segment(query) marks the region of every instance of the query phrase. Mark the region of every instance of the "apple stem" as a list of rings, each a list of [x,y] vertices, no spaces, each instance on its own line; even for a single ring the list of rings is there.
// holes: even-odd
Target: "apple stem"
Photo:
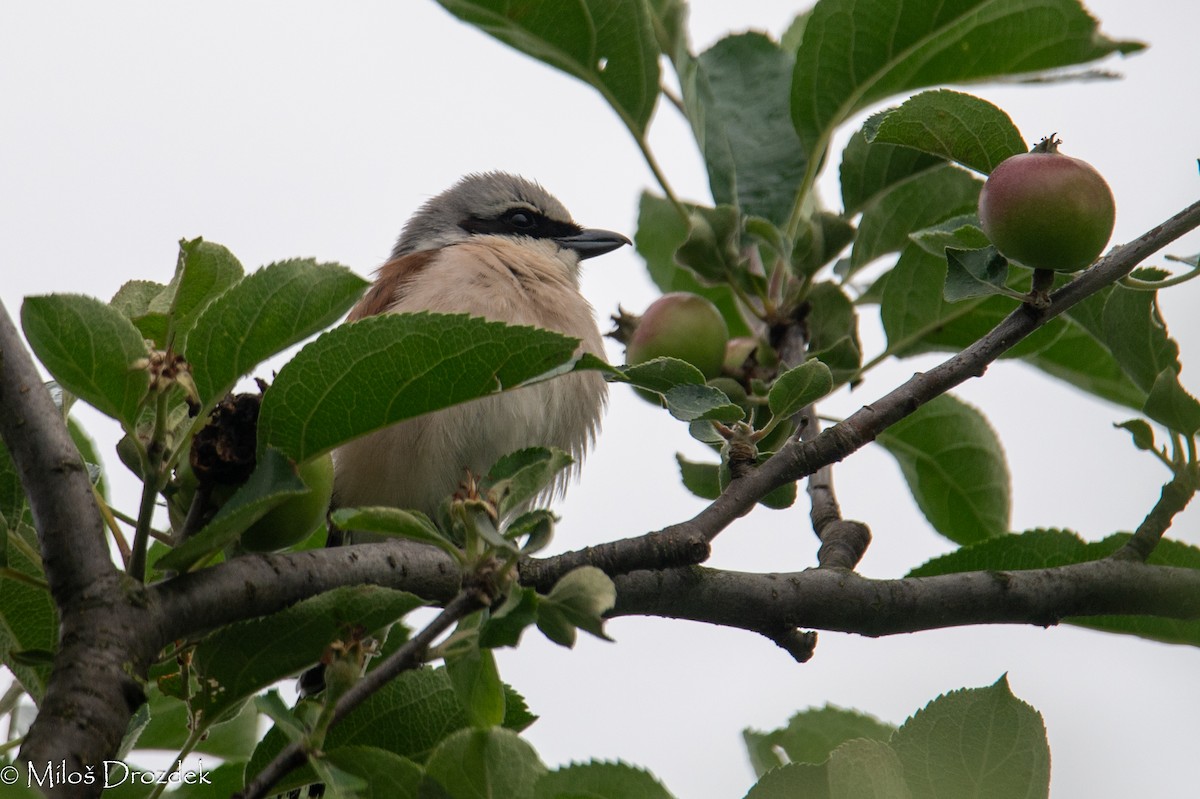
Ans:
[[[1035,308],[1041,309],[1047,307],[1050,303],[1049,293],[1053,285],[1055,277],[1054,269],[1035,269],[1033,273],[1031,290],[1026,301]]]

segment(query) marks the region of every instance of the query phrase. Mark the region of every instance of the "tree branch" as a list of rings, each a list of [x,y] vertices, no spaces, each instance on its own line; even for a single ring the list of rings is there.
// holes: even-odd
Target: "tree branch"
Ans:
[[[810,518],[813,529],[821,543],[818,553],[818,566],[825,568],[840,568],[853,569],[862,558],[871,541],[871,532],[867,525],[858,521],[843,519],[833,486],[832,466],[826,464],[807,477],[807,492],[810,498]],[[819,433],[819,421],[814,409],[811,405],[804,413],[799,438],[803,441],[813,441]]]
[[[461,588],[461,566],[437,547],[395,539],[379,542],[279,554],[245,555],[197,572],[181,575],[147,589],[160,647],[174,640],[193,637],[224,625],[277,612],[301,600],[338,587],[369,584],[406,590],[433,601],[449,601]]]
[[[56,407],[6,310],[0,305],[0,431],[18,473],[36,526],[45,575],[60,618],[58,653],[36,719],[20,750],[23,762],[61,764],[71,773],[84,773],[85,767],[100,762],[116,750],[131,714],[144,700],[140,686],[130,673],[131,667],[144,669],[153,653],[139,645],[138,611],[128,604],[127,581],[111,561],[88,473]],[[76,790],[59,786],[52,791],[53,796]]]
[[[788,574],[752,574],[693,567],[660,572],[636,572],[615,578],[618,600],[610,616],[649,615],[698,621],[755,631],[779,642],[787,633],[796,634],[802,627],[861,634],[873,637],[956,626],[1002,623],[1054,625],[1066,618],[1105,614],[1150,615],[1183,619],[1200,619],[1200,570],[1148,565],[1136,561],[1108,559],[1036,570],[969,572],[927,577],[881,580],[866,578],[848,570],[814,569]]]
[[[1022,304],[977,341],[924,374],[920,373],[809,441],[792,440],[758,468],[730,482],[721,495],[690,520],[644,535],[546,559],[537,566],[522,564],[521,582],[540,587],[552,584],[567,571],[580,565],[596,565],[614,577],[634,570],[666,568],[660,553],[696,552],[685,545],[690,541],[711,541],[733,521],[750,511],[761,498],[780,486],[812,475],[823,467],[839,462],[871,441],[886,428],[915,411],[920,406],[973,377],[982,376],[990,364],[1046,322],[1132,271],[1142,260],[1200,225],[1200,202],[1196,202],[1127,244],[1115,247],[1097,263],[1051,295],[1049,304],[1041,310]],[[592,560],[603,550],[604,560]],[[616,564],[619,570],[609,570],[606,565]]]
[[[671,526],[654,533],[620,540],[544,558],[525,558],[519,564],[519,579],[522,584],[533,588],[542,593],[547,593],[563,575],[576,568],[588,565],[595,566],[611,576],[647,568],[666,569],[703,563],[710,555],[710,545],[706,538],[685,524]]]
[[[7,311],[0,305],[0,432],[18,472],[38,533],[46,577],[59,608],[77,599],[79,593],[96,581],[116,574],[105,540],[103,522],[95,504],[90,477],[64,422]]]
[[[1110,556],[1116,559],[1135,559],[1144,562],[1157,546],[1166,530],[1170,527],[1176,515],[1185,509],[1197,490],[1197,476],[1193,467],[1184,474],[1178,474],[1162,488],[1159,499],[1131,537],[1122,547]]]

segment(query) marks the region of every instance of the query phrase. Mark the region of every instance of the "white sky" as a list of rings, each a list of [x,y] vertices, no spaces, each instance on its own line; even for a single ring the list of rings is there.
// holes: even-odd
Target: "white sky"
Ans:
[[[383,260],[408,213],[468,170],[506,169],[540,180],[585,224],[633,232],[638,193],[654,183],[630,138],[594,92],[457,22],[431,2],[205,4],[9,2],[0,11],[0,300],[14,317],[24,295],[68,291],[109,298],[127,278],[169,280],[179,238],[200,236],[229,246],[248,268],[296,255],[339,261],[366,275]],[[585,639],[571,653],[530,634],[520,651],[502,655],[502,673],[543,717],[527,734],[548,764],[617,758],[651,769],[679,799],[741,796],[753,781],[740,739],[741,728],[773,729],[799,709],[828,702],[864,710],[896,724],[943,690],[990,684],[1007,671],[1014,692],[1044,713],[1051,740],[1055,796],[1173,796],[1200,778],[1195,751],[1200,739],[1200,652],[1082,630],[1005,627],[950,630],[875,640],[823,632],[813,661],[798,666],[772,644],[751,634],[682,622],[621,618],[608,626],[616,645]],[[1148,53],[1108,65],[1126,74],[1124,82],[973,90],[1007,109],[1029,142],[1057,130],[1067,153],[1090,161],[1107,176],[1119,203],[1115,242],[1134,237],[1198,197],[1195,42],[1200,6],[1164,0],[1090,2],[1110,36],[1150,41]],[[1013,528],[1068,527],[1093,540],[1137,525],[1168,475],[1110,425],[1133,414],[1083,397],[1018,365],[1001,364],[957,393],[985,410],[1005,442],[1013,475]],[[565,503],[556,548],[567,549],[649,531],[690,516],[703,506],[678,484],[673,454],[704,455],[683,427],[618,387],[600,444]],[[860,569],[871,577],[893,577],[951,547],[923,523],[888,456],[871,446],[837,469],[837,487],[846,515],[870,523],[876,538]],[[718,539],[711,566],[787,572],[814,565],[816,545],[802,502],[790,512],[756,511]],[[620,304],[639,311],[656,296],[635,253],[628,249],[587,263],[584,288],[602,321]],[[795,9],[788,2],[694,2],[691,38],[700,50],[731,29],[783,30]],[[669,107],[661,107],[651,142],[681,196],[707,200],[705,174],[685,126]],[[922,358],[878,369],[853,396],[839,396],[822,411],[844,415],[933,361]],[[1190,284],[1165,295],[1166,318],[1186,355],[1200,346],[1200,329],[1192,312],[1200,287]],[[109,453],[118,500],[135,506],[133,480]],[[1195,508],[1179,518],[1173,536],[1200,544]],[[868,354],[882,346],[876,322],[862,320]],[[1195,233],[1167,251],[1182,256],[1200,251]],[[831,205],[838,197],[831,169],[824,184]],[[97,430],[111,446],[115,430]]]

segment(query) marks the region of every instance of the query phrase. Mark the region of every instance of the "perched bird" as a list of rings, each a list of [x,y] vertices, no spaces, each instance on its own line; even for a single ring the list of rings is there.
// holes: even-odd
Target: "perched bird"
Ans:
[[[631,241],[617,232],[579,227],[556,198],[537,184],[508,173],[469,174],[451,188],[427,201],[404,227],[388,261],[378,269],[374,283],[350,314],[351,321],[378,314],[426,311],[468,314],[506,323],[540,327],[580,339],[582,350],[602,356],[601,338],[590,306],[578,290],[579,261],[615,250]],[[605,383],[597,372],[574,373],[416,417],[347,443],[335,450],[335,507],[382,505],[420,510],[431,516],[469,473],[482,476],[500,456],[528,446],[551,446],[570,452],[578,460],[595,436],[606,395]]]

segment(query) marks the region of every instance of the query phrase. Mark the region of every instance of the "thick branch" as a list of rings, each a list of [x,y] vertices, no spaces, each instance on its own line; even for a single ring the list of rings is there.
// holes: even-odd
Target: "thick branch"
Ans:
[[[18,472],[37,530],[46,578],[61,619],[59,651],[40,706],[40,712],[21,749],[22,761],[61,764],[71,773],[83,773],[84,768],[109,756],[117,747],[133,710],[144,701],[139,684],[129,674],[130,665],[144,667],[152,654],[139,645],[139,611],[125,603],[124,579],[111,562],[88,474],[62,419],[7,312],[0,306],[0,432]],[[59,796],[66,789],[58,787],[52,793]]]
[[[210,568],[180,576],[147,589],[157,623],[157,639],[161,646],[175,639],[188,638],[231,623],[276,612],[296,602],[342,586],[372,584],[409,591],[429,600],[448,601],[460,591],[461,568],[450,556],[435,547],[398,540],[377,543],[353,545],[282,554],[242,556]]]
[[[928,577],[885,580],[868,579],[848,570],[817,569],[785,574],[752,574],[693,567],[661,572],[637,572],[616,578],[618,597],[612,616],[649,615],[692,620],[755,631],[777,641],[786,633],[808,628],[855,633],[873,637],[955,626],[1001,623],[1053,625],[1066,618],[1104,614],[1147,615],[1183,619],[1200,619],[1200,570],[1105,559],[1091,562],[1037,570],[972,572]]]
[[[96,507],[87,470],[47,389],[6,310],[0,305],[0,433],[16,466],[39,536],[45,574],[59,610],[95,581],[117,574],[105,542],[102,519]]]
[[[543,593],[548,592],[561,577],[573,569],[587,565],[595,566],[611,576],[641,569],[667,569],[703,563],[710,555],[710,547],[706,538],[683,525],[675,525],[656,533],[616,541],[544,558],[527,558],[519,564],[520,582]]]

